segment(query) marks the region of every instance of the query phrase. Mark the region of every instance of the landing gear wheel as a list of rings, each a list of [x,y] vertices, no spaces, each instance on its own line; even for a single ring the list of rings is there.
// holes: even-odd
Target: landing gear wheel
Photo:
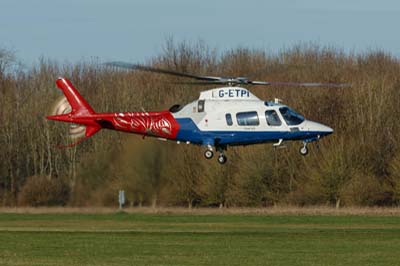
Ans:
[[[221,164],[225,164],[227,162],[227,158],[224,154],[220,154],[218,157],[218,162]]]
[[[214,155],[212,150],[206,150],[204,153],[205,158],[207,159],[211,159],[213,156]]]
[[[304,156],[306,156],[308,153],[309,152],[308,149],[306,145],[305,145],[299,149],[300,154]]]

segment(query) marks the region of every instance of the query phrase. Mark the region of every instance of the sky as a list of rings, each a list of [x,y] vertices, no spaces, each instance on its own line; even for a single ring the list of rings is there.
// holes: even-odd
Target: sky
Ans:
[[[360,52],[377,49],[381,49],[400,57],[400,1],[396,0],[266,0],[203,0],[199,1],[187,0],[8,0],[0,0],[0,47],[13,51],[18,59],[27,65],[34,64],[41,57],[60,61],[75,62],[94,58],[104,61],[122,60],[132,62],[143,62],[161,53],[167,38],[173,37],[175,41],[187,41],[194,42],[201,40],[211,47],[221,51],[239,47],[245,47],[276,52],[299,43],[314,43],[324,46],[333,46],[348,52]]]

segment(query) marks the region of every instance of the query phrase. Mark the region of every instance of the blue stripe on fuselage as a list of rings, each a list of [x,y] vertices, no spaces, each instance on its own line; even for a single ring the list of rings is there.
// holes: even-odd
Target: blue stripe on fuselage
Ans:
[[[191,118],[178,118],[175,120],[179,123],[180,127],[175,140],[184,141],[189,141],[194,144],[207,145],[242,145],[276,141],[280,139],[289,140],[296,140],[309,139],[311,140],[319,135],[322,137],[325,134],[321,132],[305,132],[299,131],[295,132],[283,131],[201,131],[196,125]]]

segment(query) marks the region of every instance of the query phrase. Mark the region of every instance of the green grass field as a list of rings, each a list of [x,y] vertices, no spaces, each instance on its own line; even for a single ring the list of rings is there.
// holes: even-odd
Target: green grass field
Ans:
[[[297,216],[283,215],[279,216],[228,214],[199,215],[193,214],[143,214],[138,213],[94,214],[24,214],[2,213],[0,217],[0,265],[172,265],[354,265],[400,265],[400,216]]]

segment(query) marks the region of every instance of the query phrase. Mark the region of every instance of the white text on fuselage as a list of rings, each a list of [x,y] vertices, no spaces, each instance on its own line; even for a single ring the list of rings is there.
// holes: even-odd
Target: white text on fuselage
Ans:
[[[220,98],[233,98],[240,97],[245,98],[250,96],[250,95],[249,91],[240,89],[229,89],[227,90],[219,90],[218,94]]]

